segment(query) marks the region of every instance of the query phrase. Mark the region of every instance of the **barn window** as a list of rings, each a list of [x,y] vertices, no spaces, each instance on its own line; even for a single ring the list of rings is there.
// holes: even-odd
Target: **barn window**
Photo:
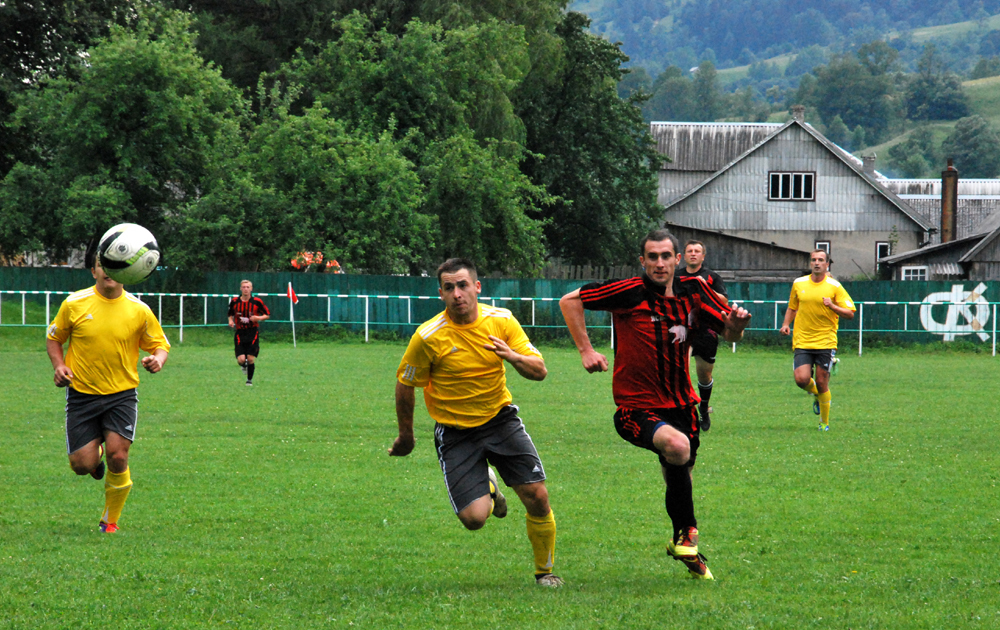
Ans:
[[[927,281],[927,266],[905,266],[901,268],[902,274],[902,280],[907,281]]]
[[[809,172],[769,172],[769,200],[815,200],[815,173]]]
[[[814,241],[814,250],[821,250],[826,252],[828,259],[831,252],[831,241]]]
[[[876,242],[876,271],[881,271],[882,264],[878,262],[881,259],[891,255],[891,247],[889,242]]]

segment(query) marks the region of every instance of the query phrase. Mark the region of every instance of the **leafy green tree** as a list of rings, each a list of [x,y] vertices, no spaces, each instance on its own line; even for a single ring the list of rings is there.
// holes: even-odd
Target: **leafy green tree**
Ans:
[[[698,110],[698,115],[694,120],[703,121],[713,121],[721,116],[721,97],[717,82],[717,73],[714,65],[709,61],[703,61],[699,66],[693,77],[693,97]]]
[[[534,218],[542,214],[543,206],[554,201],[542,186],[536,186],[519,170],[516,161],[504,158],[501,154],[509,154],[512,149],[501,150],[492,143],[484,148],[469,135],[456,135],[431,145],[420,169],[421,179],[427,183],[426,212],[437,219],[440,234],[435,249],[435,260],[458,256],[474,259],[483,271],[497,271],[529,276],[537,274],[543,264],[545,252],[542,222]]]
[[[643,114],[646,120],[657,121],[692,121],[697,120],[694,91],[692,82],[678,66],[669,66],[659,75],[653,85],[649,99],[643,105]]]
[[[544,208],[545,231],[551,254],[573,264],[618,264],[634,260],[636,243],[662,213],[656,202],[656,172],[660,162],[636,98],[624,102],[615,91],[624,71],[622,65],[627,59],[616,45],[588,33],[589,19],[580,13],[569,12],[555,32],[564,43],[564,56],[559,59],[557,81],[547,85],[534,84],[520,92],[518,100],[528,135],[527,147],[531,154],[522,167],[534,183],[542,185],[558,200]]]
[[[831,121],[838,115],[850,129],[860,124],[865,130],[870,142],[877,143],[883,139],[891,126],[899,118],[896,103],[896,92],[890,72],[892,61],[892,54],[880,47],[861,48],[856,55],[843,55],[835,57],[829,64],[816,69],[817,82],[813,98],[816,107],[824,121]]]
[[[851,133],[848,128],[838,114],[826,125],[826,137],[836,144],[841,145],[845,145]]]
[[[906,104],[909,118],[915,120],[951,120],[967,116],[969,112],[969,100],[962,88],[960,79],[955,75],[945,71],[933,44],[927,44],[918,63],[918,73],[908,81],[905,93]]]
[[[16,200],[24,198],[24,188],[44,184],[60,191],[52,195],[51,219],[61,232],[44,245],[53,254],[86,243],[95,230],[122,219],[141,223],[155,232],[168,251],[173,242],[164,230],[167,216],[211,188],[214,179],[224,175],[226,159],[239,151],[244,104],[239,94],[212,68],[206,66],[195,50],[186,17],[166,14],[150,20],[143,19],[135,32],[115,26],[109,39],[90,49],[73,74],[44,81],[24,96],[15,118],[19,127],[35,139],[35,154],[26,158],[14,179],[5,182],[0,208],[5,220],[26,209]],[[34,245],[9,243],[6,247],[25,248]]]
[[[1000,56],[993,56],[989,57],[981,57],[976,64],[970,73],[969,78],[972,80],[1000,75]]]
[[[360,132],[351,132],[322,106],[316,105],[300,116],[279,114],[259,125],[249,142],[245,167],[254,174],[261,189],[266,192],[275,211],[271,217],[258,217],[259,226],[273,243],[270,264],[280,269],[299,251],[319,251],[338,260],[347,270],[379,274],[408,273],[419,269],[432,251],[435,219],[419,211],[423,202],[422,187],[411,162],[404,157],[389,130],[374,138]]]
[[[859,125],[854,128],[851,134],[850,144],[853,150],[857,151],[867,146],[867,135],[864,128]]]
[[[934,142],[933,134],[928,126],[924,125],[913,129],[904,141],[889,148],[888,153],[888,160],[890,167],[906,177],[914,178],[921,177],[928,173],[932,164],[939,162],[938,149]]]
[[[1000,174],[1000,137],[992,126],[983,118],[977,115],[959,119],[953,133],[946,138],[941,149],[944,156],[953,158],[955,165],[964,177],[981,178],[993,178]]]

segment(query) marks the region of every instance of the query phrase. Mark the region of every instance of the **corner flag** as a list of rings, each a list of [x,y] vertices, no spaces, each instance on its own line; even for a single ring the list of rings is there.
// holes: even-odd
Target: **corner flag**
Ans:
[[[299,300],[292,286],[291,282],[288,282],[287,296],[290,301],[290,320],[292,328],[293,338],[293,347],[297,347],[296,339],[295,335],[294,304],[297,304]]]

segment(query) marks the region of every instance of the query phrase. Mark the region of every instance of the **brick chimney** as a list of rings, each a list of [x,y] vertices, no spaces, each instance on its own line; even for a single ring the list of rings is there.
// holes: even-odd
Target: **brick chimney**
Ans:
[[[793,105],[791,109],[792,113],[792,118],[800,122],[805,122],[805,106],[801,105]]]
[[[874,154],[868,156],[863,156],[863,172],[868,175],[874,178],[875,174],[876,155]]]
[[[956,225],[957,193],[959,173],[953,164],[953,158],[947,158],[947,167],[942,173],[941,206],[941,243],[947,243],[956,239]]]

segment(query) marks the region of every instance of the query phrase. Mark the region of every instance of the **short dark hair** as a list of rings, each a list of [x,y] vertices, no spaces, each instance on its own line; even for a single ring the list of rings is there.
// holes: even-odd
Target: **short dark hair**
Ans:
[[[96,265],[98,249],[102,233],[98,232],[93,235],[86,249],[84,259],[85,265],[87,269],[94,269]]]
[[[826,250],[822,249],[814,249],[810,254],[810,259],[812,256],[812,254],[819,253],[824,253],[827,264],[832,264],[833,261],[830,255]]]
[[[670,231],[664,228],[651,230],[640,242],[640,256],[645,256],[645,246],[648,241],[659,242],[666,240],[671,240],[674,250],[674,254],[680,253],[679,250],[679,240]]]
[[[472,261],[466,258],[457,257],[451,258],[442,263],[437,269],[436,273],[440,286],[442,273],[456,273],[462,269],[468,270],[473,281],[477,281],[478,277],[476,266]]]
[[[703,242],[696,240],[688,240],[684,245],[684,249],[685,253],[688,247],[692,245],[697,245],[701,246],[704,254],[707,254],[707,248]]]

